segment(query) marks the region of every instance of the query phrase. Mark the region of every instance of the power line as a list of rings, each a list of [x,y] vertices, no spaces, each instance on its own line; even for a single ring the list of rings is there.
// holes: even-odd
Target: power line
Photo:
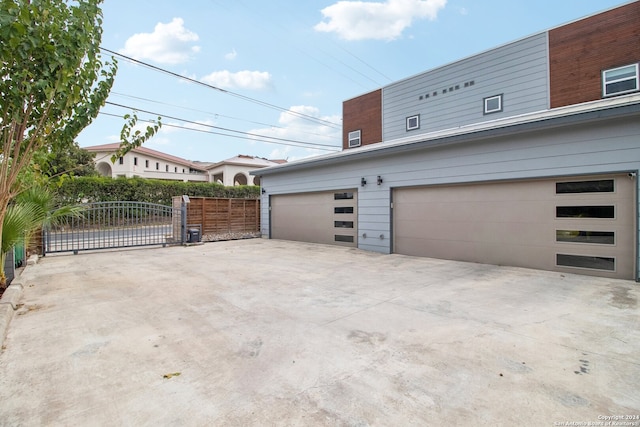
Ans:
[[[197,122],[163,114],[135,108],[107,101],[106,104],[131,110],[135,110],[144,113],[171,119],[204,127],[218,130],[220,132],[205,131],[200,129],[196,129],[164,123],[161,125],[166,126],[218,135],[267,143],[311,148],[328,151],[338,151],[341,149],[334,145],[307,142],[284,138],[274,137],[235,130]],[[106,113],[101,114],[118,117],[118,115]],[[152,120],[145,120],[145,122],[155,122]]]
[[[207,114],[216,118],[220,117],[243,122],[248,123],[280,129],[296,129],[305,134],[317,136],[325,136],[318,133],[310,132],[304,130],[300,130],[301,128],[292,126],[286,128],[281,126],[265,123],[253,121],[235,117],[207,111],[183,106],[136,96],[124,94],[119,92],[111,91],[110,94],[132,99],[178,108],[189,111],[192,111]]]
[[[286,113],[300,118],[318,123],[332,128],[339,129],[340,125],[329,121],[297,112],[281,107],[253,98],[230,91],[211,85],[206,83],[171,71],[133,58],[116,52],[112,50],[100,46],[100,49],[111,54],[125,59],[129,61],[159,72],[170,75],[177,78],[218,91],[225,94],[236,97],[249,102]]]

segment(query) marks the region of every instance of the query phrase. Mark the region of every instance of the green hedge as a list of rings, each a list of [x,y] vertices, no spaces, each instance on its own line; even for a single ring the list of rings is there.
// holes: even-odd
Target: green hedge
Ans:
[[[124,178],[113,179],[106,177],[76,177],[64,181],[57,186],[55,190],[58,206],[92,202],[113,201],[136,201],[161,204],[171,206],[172,196],[188,195],[194,197],[242,198],[259,198],[261,188],[257,186],[242,186],[226,187],[220,184],[210,183],[201,183],[132,178],[128,179]]]

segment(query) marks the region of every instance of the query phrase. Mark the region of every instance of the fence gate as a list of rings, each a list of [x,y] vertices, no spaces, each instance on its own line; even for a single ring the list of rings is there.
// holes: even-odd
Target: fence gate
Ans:
[[[182,208],[149,203],[125,201],[116,202],[101,202],[85,204],[81,213],[76,217],[71,218],[61,225],[43,230],[43,254],[62,252],[72,252],[76,254],[80,251],[155,245],[162,245],[179,244],[184,242],[184,230]]]

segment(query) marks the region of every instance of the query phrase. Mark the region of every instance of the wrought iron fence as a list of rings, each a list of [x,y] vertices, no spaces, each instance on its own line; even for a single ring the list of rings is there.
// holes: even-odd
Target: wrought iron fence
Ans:
[[[77,253],[81,251],[142,246],[179,244],[184,242],[184,226],[174,227],[175,223],[182,224],[182,214],[183,208],[174,208],[170,206],[149,203],[127,201],[101,202],[85,204],[80,214],[55,227],[48,228],[43,231],[43,254],[61,252],[72,252]]]

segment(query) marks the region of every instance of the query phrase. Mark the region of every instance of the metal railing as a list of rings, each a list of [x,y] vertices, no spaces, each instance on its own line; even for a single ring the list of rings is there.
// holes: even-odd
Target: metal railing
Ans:
[[[116,202],[101,202],[85,204],[80,214],[67,220],[64,224],[43,230],[43,253],[72,252],[76,254],[80,251],[134,247],[140,246],[180,244],[184,242],[184,225],[174,226],[183,223],[183,208],[173,208],[169,206],[149,203],[128,201],[118,201]]]

